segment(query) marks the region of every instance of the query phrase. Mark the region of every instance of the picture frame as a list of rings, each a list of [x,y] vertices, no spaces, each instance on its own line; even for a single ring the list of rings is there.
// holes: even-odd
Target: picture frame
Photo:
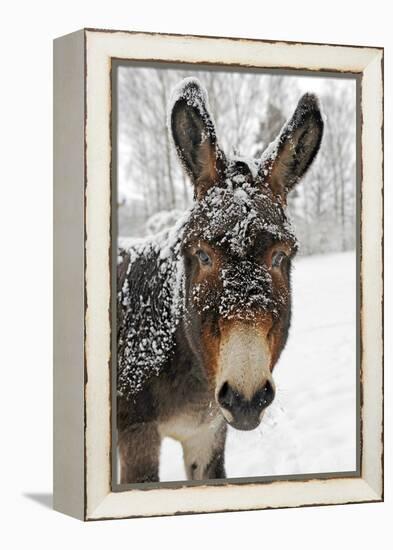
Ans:
[[[82,520],[92,520],[354,503],[383,501],[383,122],[383,48],[166,34],[84,29],[54,40],[54,509]],[[357,80],[358,100],[357,134],[359,191],[358,196],[358,340],[360,365],[358,384],[358,469],[350,475],[287,476],[248,481],[223,480],[216,483],[176,483],[116,490],[113,483],[114,462],[113,443],[113,372],[114,338],[111,320],[113,316],[113,165],[113,115],[112,78],[114,64],[120,60],[166,64],[188,64],[261,69],[296,74],[352,75]]]

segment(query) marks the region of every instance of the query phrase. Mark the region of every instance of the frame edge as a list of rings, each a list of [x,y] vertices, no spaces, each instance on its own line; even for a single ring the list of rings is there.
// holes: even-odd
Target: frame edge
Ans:
[[[54,122],[53,169],[54,189],[53,210],[54,222],[53,245],[54,263],[53,318],[54,324],[53,393],[53,506],[55,510],[80,519],[85,519],[84,424],[84,225],[85,119],[85,73],[84,54],[85,32],[82,30],[53,40],[53,112]]]
[[[197,507],[165,512],[158,512],[152,511],[145,514],[139,506],[143,503],[138,501],[139,497],[135,491],[135,504],[138,511],[134,514],[127,515],[119,512],[120,498],[118,499],[115,494],[110,492],[104,495],[106,488],[102,487],[102,498],[91,502],[91,506],[86,515],[86,520],[108,519],[126,517],[140,517],[164,515],[173,515],[187,513],[194,513],[249,510],[258,509],[340,504],[345,504],[365,502],[379,502],[383,500],[383,471],[378,471],[370,476],[371,460],[367,463],[367,472],[354,482],[345,479],[348,491],[345,502],[336,497],[328,502],[316,502],[297,505],[290,504],[286,506],[278,505],[264,505],[262,502],[255,507],[241,508],[221,508],[201,510]],[[362,65],[362,72],[381,55],[383,59],[383,49],[364,46],[358,46],[366,50],[367,56],[358,61],[358,66]],[[112,50],[107,50],[99,45],[97,53],[106,62],[111,58]],[[123,33],[127,31],[110,31],[86,29],[86,35],[93,34],[95,39],[98,34]],[[127,34],[154,36],[160,33],[152,33],[131,32]],[[240,40],[235,38],[228,38],[227,40]],[[378,269],[382,270],[382,265],[378,264]],[[378,391],[378,387],[374,386],[374,391]],[[341,46],[348,49],[352,46]],[[166,490],[160,489],[164,495]],[[122,502],[121,510],[125,509]],[[356,489],[353,494],[351,490],[355,489],[356,482]],[[376,458],[377,451],[372,458]],[[255,42],[264,42],[262,39]],[[202,37],[208,39],[214,37]],[[97,46],[95,40],[93,46]],[[167,35],[171,37],[176,35]]]

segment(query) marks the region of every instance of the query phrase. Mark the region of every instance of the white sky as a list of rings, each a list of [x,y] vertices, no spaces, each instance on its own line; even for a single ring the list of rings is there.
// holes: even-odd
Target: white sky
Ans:
[[[334,82],[336,87],[345,86],[353,86],[356,90],[356,80],[353,78],[334,78],[323,76],[298,76],[300,77],[295,77],[300,88],[302,92],[308,92],[306,91],[317,93],[317,94],[321,92],[327,80]]]

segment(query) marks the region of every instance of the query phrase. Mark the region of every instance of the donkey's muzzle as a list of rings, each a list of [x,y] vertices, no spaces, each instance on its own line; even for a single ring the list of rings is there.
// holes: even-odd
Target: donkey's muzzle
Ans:
[[[239,430],[251,430],[257,427],[261,421],[262,411],[272,403],[275,393],[272,384],[267,380],[264,385],[255,393],[251,399],[247,399],[240,393],[231,387],[228,382],[224,382],[218,393],[217,399],[219,404],[223,411],[224,416],[230,425]]]

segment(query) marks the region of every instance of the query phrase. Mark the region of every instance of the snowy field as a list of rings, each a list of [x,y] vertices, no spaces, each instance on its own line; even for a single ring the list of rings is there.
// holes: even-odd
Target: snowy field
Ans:
[[[244,477],[351,471],[356,470],[356,317],[355,252],[305,257],[296,259],[293,271],[293,317],[288,343],[275,369],[275,379],[277,387],[276,399],[266,413],[260,427],[251,432],[242,432],[230,428],[226,448],[226,468],[228,477]],[[161,452],[160,481],[185,480],[181,445],[174,440],[164,439]]]

